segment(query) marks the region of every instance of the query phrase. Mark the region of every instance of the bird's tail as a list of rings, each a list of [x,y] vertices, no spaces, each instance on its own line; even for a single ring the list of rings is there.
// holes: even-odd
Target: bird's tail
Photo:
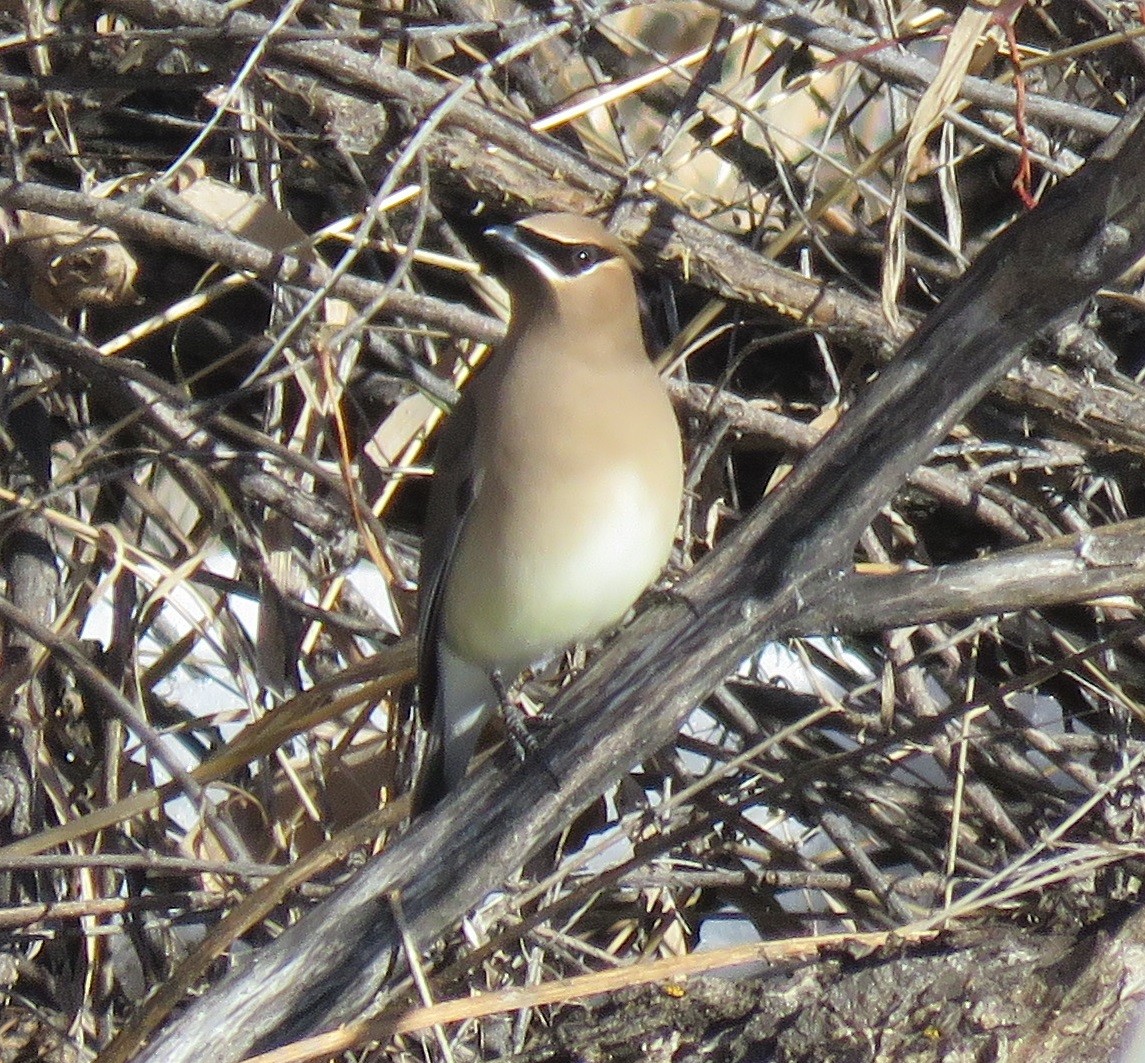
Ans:
[[[492,707],[497,704],[497,697],[489,675],[479,667],[459,658],[443,644],[438,644],[436,697],[432,712],[428,738],[413,792],[411,810],[414,817],[433,808],[464,780],[467,769]]]

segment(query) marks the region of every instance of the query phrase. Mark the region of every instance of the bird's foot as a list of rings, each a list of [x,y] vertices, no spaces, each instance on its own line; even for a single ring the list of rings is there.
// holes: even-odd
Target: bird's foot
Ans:
[[[532,714],[526,713],[512,696],[500,673],[491,673],[490,678],[498,698],[500,715],[505,725],[509,741],[519,762],[524,763],[530,756],[539,761],[557,786],[561,780],[550,765],[535,736],[538,730],[549,730],[556,722],[551,715],[543,711]]]
[[[555,723],[554,717],[546,713],[529,714],[523,711],[518,704],[502,706],[502,717],[506,726],[510,742],[519,761],[523,761],[528,757],[540,754],[542,750],[537,738],[537,732],[549,730]]]
[[[518,760],[523,761],[529,756],[538,752],[539,746],[534,732],[539,728],[550,728],[553,722],[551,715],[543,712],[535,714],[526,713],[512,695],[500,672],[493,672],[490,678],[498,699],[499,711]]]

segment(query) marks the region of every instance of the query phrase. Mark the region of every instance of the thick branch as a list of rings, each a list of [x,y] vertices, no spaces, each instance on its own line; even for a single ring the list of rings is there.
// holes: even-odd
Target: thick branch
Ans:
[[[1084,601],[1115,595],[1136,595],[1145,591],[1145,520],[1133,520],[1049,542],[1020,547],[987,558],[888,575],[851,574],[839,582],[828,598],[821,599],[799,613],[782,633],[786,636],[820,634],[826,630],[843,632],[868,631]]]

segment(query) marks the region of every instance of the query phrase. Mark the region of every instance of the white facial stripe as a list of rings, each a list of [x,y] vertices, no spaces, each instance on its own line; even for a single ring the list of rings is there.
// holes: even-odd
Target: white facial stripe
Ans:
[[[521,246],[521,257],[530,263],[543,277],[552,282],[567,282],[573,279],[589,276],[612,259],[606,258],[593,264],[586,269],[572,276],[556,269],[547,257],[530,246]]]

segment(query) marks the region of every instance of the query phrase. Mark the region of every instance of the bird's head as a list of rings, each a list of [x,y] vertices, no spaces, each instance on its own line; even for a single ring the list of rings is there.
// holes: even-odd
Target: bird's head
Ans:
[[[640,267],[631,252],[596,219],[569,214],[543,213],[512,224],[489,228],[485,233],[503,253],[505,261],[503,275],[512,300],[514,315],[532,310],[565,316],[590,314],[589,320],[607,318],[612,308],[619,310],[636,307],[633,274]]]

